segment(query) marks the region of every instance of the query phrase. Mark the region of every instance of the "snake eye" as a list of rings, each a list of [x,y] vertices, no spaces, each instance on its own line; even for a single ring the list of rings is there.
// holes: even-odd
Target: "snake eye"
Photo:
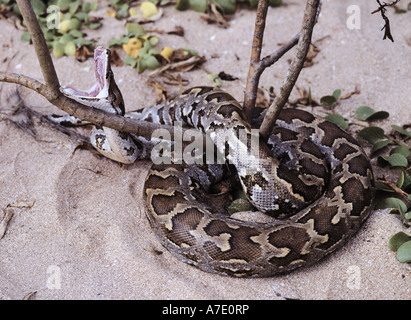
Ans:
[[[109,71],[108,71],[106,75],[106,79],[110,78],[114,78],[114,74],[111,70]]]

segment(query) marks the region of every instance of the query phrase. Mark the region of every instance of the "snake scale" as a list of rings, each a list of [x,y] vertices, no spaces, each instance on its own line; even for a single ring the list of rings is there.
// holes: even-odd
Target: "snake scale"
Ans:
[[[237,277],[261,277],[272,276],[314,263],[341,246],[357,231],[370,212],[374,195],[374,183],[371,165],[365,153],[353,137],[330,122],[316,117],[305,111],[294,109],[283,109],[267,144],[260,141],[245,118],[240,104],[229,94],[217,88],[198,87],[187,90],[175,99],[131,114],[125,114],[123,99],[114,79],[110,64],[110,50],[98,47],[95,51],[95,65],[96,83],[89,91],[80,91],[67,87],[60,88],[66,96],[86,105],[112,113],[173,126],[176,121],[207,134],[216,146],[216,151],[225,155],[228,165],[207,164],[167,163],[153,164],[147,176],[143,190],[148,220],[163,246],[182,261],[208,272]],[[231,217],[220,204],[218,195],[211,192],[213,186],[225,178],[225,173],[235,171],[238,176],[238,182],[254,207],[272,217],[269,223],[242,220]],[[141,138],[101,126],[92,130],[91,143],[104,155],[119,162],[130,163],[148,154]],[[258,141],[258,148],[252,148],[252,141]],[[224,135],[223,143],[219,143],[221,131]]]

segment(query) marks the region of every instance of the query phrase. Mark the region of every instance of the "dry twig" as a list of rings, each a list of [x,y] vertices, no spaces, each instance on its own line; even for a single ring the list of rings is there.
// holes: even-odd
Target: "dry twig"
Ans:
[[[308,0],[306,6],[304,14],[303,23],[298,43],[296,55],[289,68],[287,75],[279,92],[272,104],[269,108],[260,128],[260,135],[266,142],[271,132],[271,130],[281,110],[287,101],[292,90],[303,67],[306,56],[310,46],[313,29],[316,22],[321,5],[321,0]]]
[[[7,229],[8,225],[14,214],[14,212],[11,208],[7,207],[8,208],[4,209],[4,213],[5,213],[3,218],[0,222],[0,239],[2,239]]]
[[[400,0],[396,0],[390,3],[381,3],[380,0],[376,0],[379,6],[379,8],[373,11],[371,14],[376,14],[374,13],[380,12],[383,19],[384,19],[385,23],[385,24],[381,30],[384,30],[384,35],[383,40],[385,40],[387,38],[394,42],[393,35],[392,37],[390,26],[390,22],[388,18],[385,14],[387,9],[385,8],[387,7],[396,5]]]
[[[269,1],[267,0],[262,0],[258,3],[252,47],[249,70],[248,74],[246,87],[244,95],[244,107],[246,114],[250,117],[256,101],[259,81],[261,75],[265,69],[273,64],[277,61],[287,52],[298,43],[300,33],[298,33],[288,42],[271,54],[260,60],[262,47],[267,10]]]

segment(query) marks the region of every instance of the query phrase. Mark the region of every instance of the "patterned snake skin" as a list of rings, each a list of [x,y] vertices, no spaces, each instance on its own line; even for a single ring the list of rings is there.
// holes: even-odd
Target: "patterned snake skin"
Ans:
[[[185,127],[193,128],[207,134],[216,147],[215,153],[224,154],[229,165],[172,163],[153,165],[147,176],[144,187],[147,216],[153,229],[164,247],[181,260],[208,272],[237,277],[264,277],[290,271],[299,267],[312,264],[344,244],[358,229],[369,213],[374,195],[374,183],[372,169],[367,156],[353,137],[333,124],[304,111],[295,109],[284,109],[276,123],[268,143],[263,143],[245,118],[241,107],[235,99],[220,89],[203,87],[189,89],[174,100],[131,114],[125,115],[122,96],[115,83],[109,60],[110,51],[99,47],[95,52],[97,84],[88,91],[79,91],[66,87],[61,89],[65,95],[84,104],[113,113],[168,125],[173,125],[177,121]],[[239,184],[254,207],[272,217],[271,222],[265,223],[245,221],[229,217],[221,203],[221,194],[212,193],[213,186],[226,178],[226,172],[237,172]],[[120,162],[130,163],[148,153],[141,148],[143,139],[107,128],[94,128],[91,137],[92,144],[105,156]]]

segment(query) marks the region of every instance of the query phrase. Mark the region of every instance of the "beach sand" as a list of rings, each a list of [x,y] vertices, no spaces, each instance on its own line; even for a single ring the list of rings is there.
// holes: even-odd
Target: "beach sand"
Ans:
[[[399,231],[407,231],[398,216],[388,214],[388,210],[374,210],[360,230],[344,247],[313,266],[280,276],[261,279],[235,279],[206,273],[180,262],[162,247],[154,235],[145,216],[142,195],[142,187],[150,165],[148,160],[125,166],[101,157],[90,151],[76,148],[77,143],[63,134],[34,119],[35,136],[13,125],[3,113],[10,113],[17,88],[11,84],[1,84],[0,127],[0,209],[10,206],[14,213],[5,235],[0,241],[0,299],[20,299],[35,291],[34,299],[356,299],[411,299],[411,266],[399,263],[387,244],[390,236]],[[389,132],[391,124],[401,125],[411,122],[411,76],[411,30],[410,13],[394,15],[392,9],[388,12],[395,42],[381,40],[383,21],[379,14],[370,15],[377,5],[371,1],[357,1],[361,14],[361,28],[353,31],[346,25],[348,2],[324,0],[319,21],[312,37],[319,50],[312,66],[303,69],[297,84],[300,88],[309,89],[316,100],[341,88],[343,96],[357,88],[361,91],[340,102],[334,110],[354,122],[354,110],[361,105],[368,105],[377,110],[388,110],[391,118],[377,123]],[[145,25],[146,29],[172,30],[179,25],[185,29],[184,37],[162,34],[158,46],[189,47],[207,58],[205,68],[211,73],[226,72],[240,79],[231,82],[223,81],[223,87],[241,102],[245,85],[252,39],[255,11],[244,8],[237,11],[226,29],[205,23],[194,11],[179,12],[170,7],[164,9],[164,16],[153,25]],[[5,21],[0,19],[0,52],[1,70],[19,73],[42,80],[41,72],[32,46],[20,41],[21,32]],[[284,0],[285,6],[269,9],[262,56],[269,54],[297,33],[301,24],[304,6],[303,1]],[[138,74],[135,69],[125,66],[113,68],[128,111],[154,104],[156,100],[156,93],[147,83],[149,72]],[[88,88],[94,80],[92,58],[81,64],[70,56],[54,60],[60,83],[82,89]],[[102,29],[88,33],[101,45],[108,46],[108,41],[124,32],[124,22],[104,16],[106,8],[101,5],[96,15],[104,17]],[[279,89],[295,51],[293,50],[262,75],[260,87]],[[45,114],[59,112],[43,98],[27,89],[21,87],[18,91],[27,106]],[[190,81],[189,86],[212,85],[204,70],[198,69],[181,75]],[[173,95],[181,92],[177,86],[166,86]],[[376,178],[383,174],[373,161]],[[290,100],[298,98],[298,91],[294,89]],[[319,107],[313,112],[324,114]]]

